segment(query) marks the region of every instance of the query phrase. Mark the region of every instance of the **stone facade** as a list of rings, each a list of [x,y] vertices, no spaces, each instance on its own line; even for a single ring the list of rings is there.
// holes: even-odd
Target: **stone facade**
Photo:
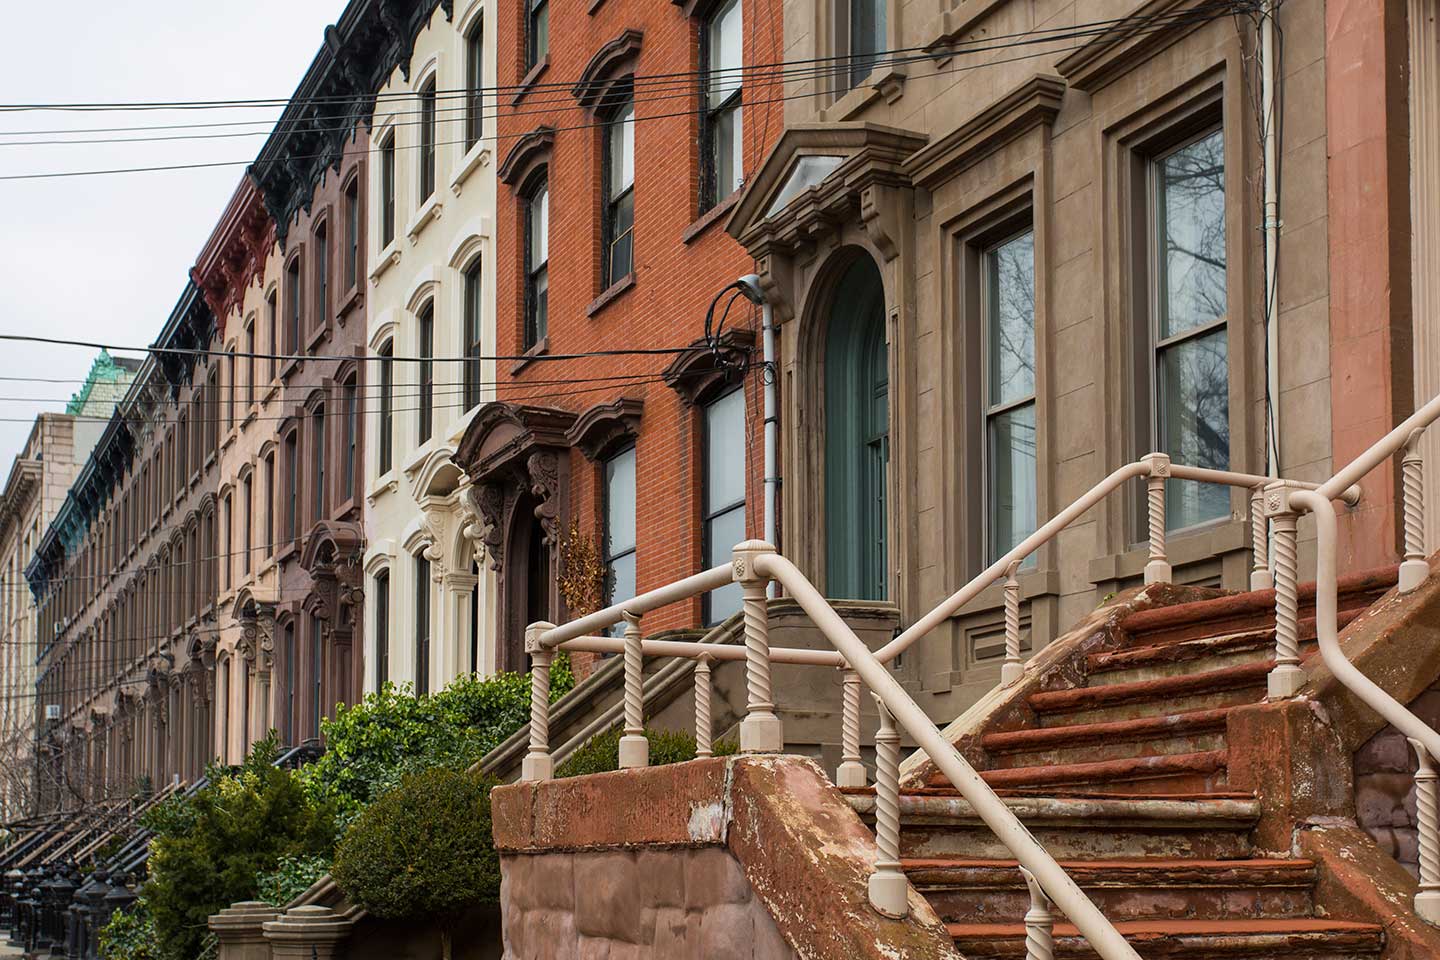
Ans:
[[[460,673],[493,671],[493,576],[477,563],[478,530],[465,493],[465,478],[450,457],[478,407],[494,396],[495,363],[478,357],[494,355],[494,96],[457,96],[460,87],[495,84],[495,0],[464,0],[442,8],[432,3],[414,38],[409,62],[386,75],[370,125],[371,156],[391,159],[370,164],[367,245],[370,257],[368,346],[374,399],[367,405],[368,454],[365,461],[366,591],[385,622],[370,620],[365,637],[365,690],[389,681],[437,691]],[[428,364],[381,357],[443,357]],[[417,119],[425,101],[435,109],[428,120]],[[428,135],[432,150],[420,149]]]

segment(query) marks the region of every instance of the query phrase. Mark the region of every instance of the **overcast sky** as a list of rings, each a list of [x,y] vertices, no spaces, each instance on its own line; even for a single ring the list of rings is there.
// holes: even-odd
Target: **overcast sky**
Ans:
[[[210,169],[0,182],[0,331],[143,346],[152,341],[182,292],[189,270],[245,169],[241,163]],[[247,0],[246,4],[175,0],[132,0],[126,3],[81,0],[65,4],[7,4],[0,48],[0,101],[6,104],[288,98],[323,41],[323,28],[338,18],[345,0]],[[55,138],[17,134],[22,131],[261,120],[273,121],[278,109],[259,110],[76,112],[0,112],[0,175],[252,159],[265,139],[263,135],[168,142],[10,146],[15,142]],[[0,380],[0,485],[39,411],[60,411],[79,383],[49,383]],[[76,347],[26,346],[0,342],[0,377],[84,378],[96,351]],[[218,129],[72,134],[70,139],[151,137],[268,130],[268,123]],[[10,398],[58,399],[43,405]]]

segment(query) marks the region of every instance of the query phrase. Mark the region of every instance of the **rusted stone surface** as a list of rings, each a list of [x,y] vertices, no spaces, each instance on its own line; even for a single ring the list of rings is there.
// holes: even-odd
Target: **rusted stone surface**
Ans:
[[[920,894],[911,891],[912,917],[902,921],[884,919],[868,905],[867,885],[875,855],[874,838],[814,762],[793,756],[724,758],[497,789],[492,804],[497,848],[501,851],[503,929],[507,958],[653,958],[657,960],[793,960],[797,958],[954,958],[956,954],[938,918]]]
[[[1112,742],[1145,738],[1169,738],[1225,729],[1228,713],[1233,708],[1218,708],[1178,714],[1087,724],[1078,724],[990,734],[982,737],[982,743],[988,753],[1027,752],[1061,746],[1072,746],[1098,742]]]
[[[1227,757],[1225,749],[1184,754],[1167,754],[1080,763],[1052,764],[1037,766],[982,771],[981,776],[993,787],[1019,788],[1046,785],[1077,784],[1103,784],[1118,790],[1121,783],[1139,782],[1139,787],[1160,780],[1177,788],[1201,791],[1224,780]]]
[[[1160,699],[1263,686],[1271,665],[1267,662],[1258,662],[1194,674],[1037,693],[1029,698],[1032,708],[1043,713],[1085,710],[1120,704],[1152,701]]]
[[[1440,932],[1419,919],[1414,913],[1411,904],[1417,889],[1416,880],[1376,846],[1356,826],[1338,823],[1302,829],[1297,837],[1297,847],[1302,854],[1315,860],[1320,868],[1315,897],[1334,913],[1383,925],[1386,936],[1385,960],[1433,960],[1440,955]]]
[[[1284,918],[1269,920],[1159,920],[1119,922],[1116,927],[1146,960],[1161,957],[1213,958],[1220,957],[1275,958],[1350,957],[1372,954],[1382,938],[1382,930],[1376,925],[1300,918]],[[968,957],[1025,957],[1024,928],[1021,924],[949,924],[958,948]],[[1057,956],[1094,956],[1082,943],[1074,925],[1058,922],[1054,929]]]

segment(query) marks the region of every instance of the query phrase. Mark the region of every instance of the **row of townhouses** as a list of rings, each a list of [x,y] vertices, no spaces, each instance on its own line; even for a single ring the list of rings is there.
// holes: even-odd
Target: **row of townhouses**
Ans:
[[[566,581],[566,552],[591,543],[603,570],[597,602],[634,594],[727,561],[735,542],[768,536],[821,587],[888,633],[904,628],[1119,465],[1155,450],[1188,465],[1320,481],[1440,389],[1440,272],[1413,266],[1437,262],[1436,47],[1412,39],[1434,13],[1423,0],[1279,6],[1283,98],[1273,124],[1279,179],[1275,256],[1267,263],[1257,33],[1249,6],[1180,0],[1110,5],[1012,0],[589,0],[351,0],[195,260],[144,361],[91,377],[112,392],[37,424],[0,501],[4,566],[0,799],[7,817],[65,809],[200,775],[209,759],[235,762],[271,728],[290,746],[318,739],[325,716],[389,682],[433,692],[463,673],[527,669],[525,625],[590,611]],[[1143,496],[1102,502],[1019,569],[1023,623],[1036,647],[1142,575],[1151,556]],[[891,669],[931,717],[949,721],[996,684],[1004,655],[1004,596],[999,584],[982,592]],[[1250,493],[1169,481],[1169,557],[1176,583],[1238,589],[1250,584]],[[1404,551],[1397,473],[1379,473],[1341,521],[1344,571],[1395,562]],[[646,633],[718,624],[740,611],[739,588],[725,587],[646,616]]]

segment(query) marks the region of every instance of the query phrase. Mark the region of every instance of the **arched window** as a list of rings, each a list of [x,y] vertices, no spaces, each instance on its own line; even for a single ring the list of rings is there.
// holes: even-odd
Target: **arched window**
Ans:
[[[326,491],[327,475],[326,466],[327,436],[325,408],[322,404],[315,407],[311,416],[312,423],[311,430],[314,487],[312,493],[313,522],[317,523],[325,519],[327,502]]]
[[[433,394],[434,380],[432,359],[434,350],[434,300],[426,302],[417,317],[418,371],[419,402],[418,407],[418,441],[422,444],[430,439],[433,433]]]
[[[481,358],[483,354],[482,334],[483,312],[483,291],[481,269],[481,261],[478,256],[464,273],[464,326],[465,336],[464,349],[466,360],[464,367],[464,378],[465,406],[467,410],[479,405],[482,398],[483,371]]]
[[[604,207],[602,221],[604,240],[604,282],[607,287],[626,277],[633,270],[635,150],[635,101],[628,90],[622,93],[623,99],[614,106],[605,125],[604,188]]]
[[[524,346],[528,351],[544,340],[548,332],[548,246],[549,202],[548,181],[541,177],[532,187],[526,197],[525,223],[526,227],[525,260],[526,280]]]
[[[355,495],[355,475],[357,467],[356,461],[359,431],[358,419],[360,414],[356,375],[352,374],[343,382],[341,392],[344,422],[343,426],[342,500],[347,501],[353,500]]]
[[[432,76],[419,94],[420,107],[419,188],[419,196],[422,203],[430,198],[434,193],[436,178],[436,94],[435,80]]]
[[[708,210],[734,193],[740,186],[744,176],[743,165],[742,87],[743,41],[741,0],[724,0],[707,19],[703,27],[701,47],[701,68],[707,78],[702,115],[702,210]]]
[[[860,256],[846,269],[834,292],[825,339],[825,473],[827,565],[827,593],[838,598],[881,600],[888,596],[887,560],[888,368],[882,280],[872,260]]]
[[[375,660],[375,684],[377,691],[389,681],[389,645],[390,623],[390,575],[388,569],[375,574],[374,580],[375,610],[374,614]]]
[[[415,629],[416,651],[415,674],[415,694],[423,696],[430,692],[430,671],[431,621],[430,611],[431,591],[431,562],[421,553],[415,557]]]
[[[466,37],[466,83],[467,87],[466,106],[466,150],[470,149],[480,140],[483,133],[484,105],[483,101],[484,85],[484,19],[479,17]]]
[[[391,470],[393,462],[393,342],[387,341],[379,349],[380,400],[378,442],[378,472],[383,475]]]

